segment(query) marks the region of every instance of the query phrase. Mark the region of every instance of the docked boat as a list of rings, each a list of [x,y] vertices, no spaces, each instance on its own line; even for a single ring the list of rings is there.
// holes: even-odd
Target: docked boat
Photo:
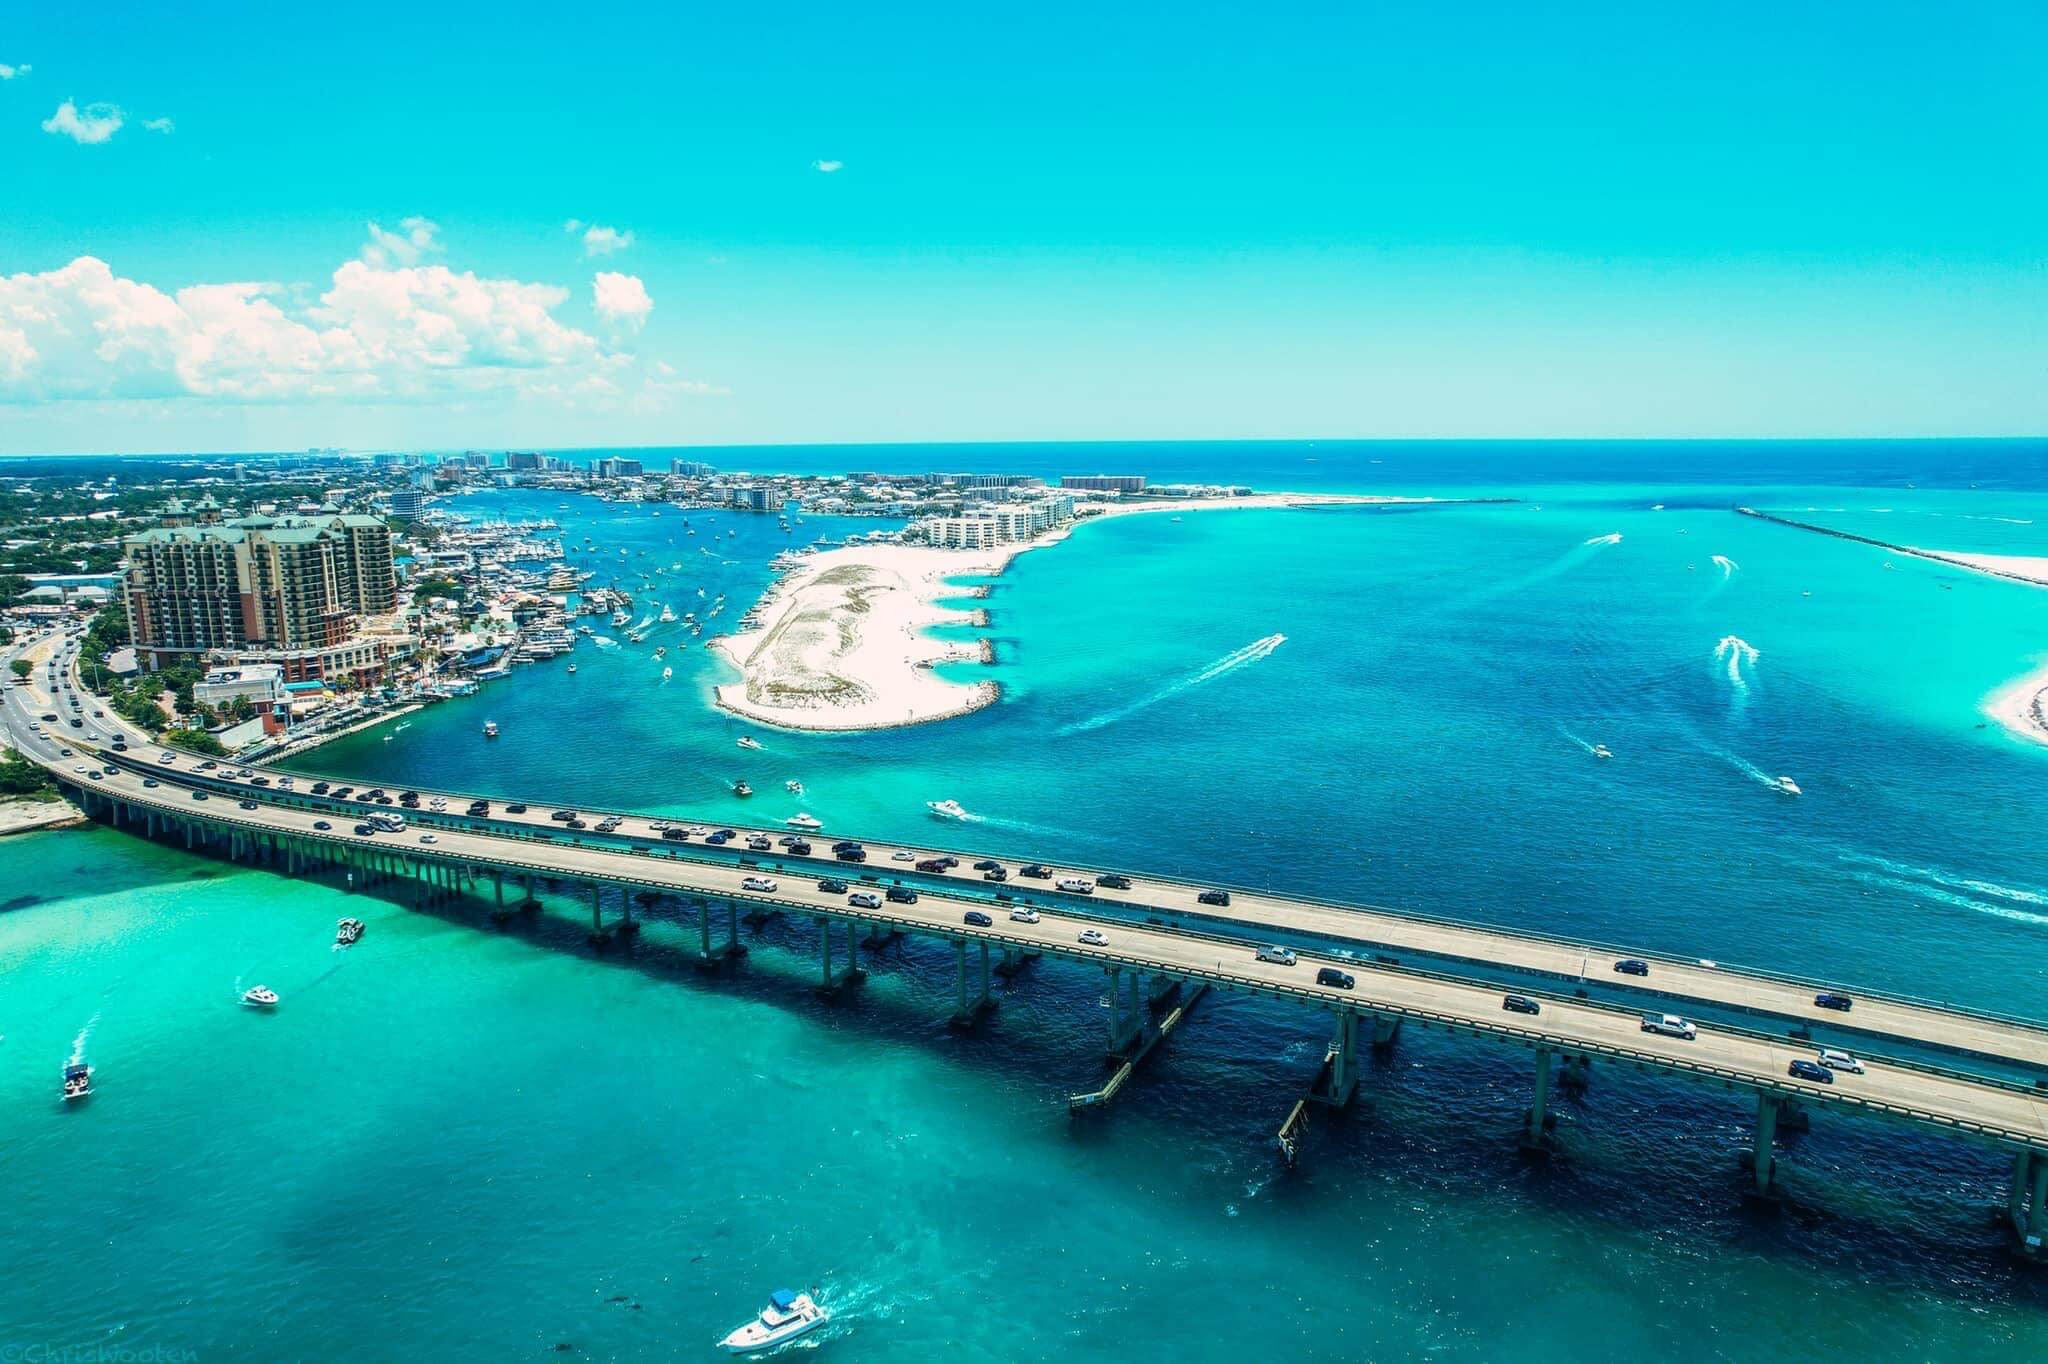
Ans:
[[[1610,759],[1614,756],[1605,744],[1594,744],[1591,750],[1592,755],[1601,759]]]
[[[63,1075],[63,1099],[68,1102],[90,1096],[92,1068],[82,1063],[72,1063],[65,1067]]]
[[[279,996],[275,991],[265,986],[257,985],[245,991],[241,997],[241,1003],[246,1007],[263,1009],[272,1008],[278,1004]]]
[[[1801,789],[1791,777],[1782,775],[1775,778],[1771,783],[1774,788],[1784,794],[1795,796],[1802,795]]]
[[[351,946],[361,938],[366,928],[364,921],[349,916],[338,921],[335,946],[344,948]]]
[[[830,1320],[830,1311],[818,1304],[807,1294],[781,1289],[772,1294],[769,1302],[754,1319],[734,1330],[721,1340],[719,1348],[732,1353],[755,1353],[769,1350],[818,1328]]]
[[[745,780],[739,780],[732,785],[732,793],[738,797],[748,797],[753,793],[750,785]]]
[[[736,741],[738,746],[745,749],[758,750],[764,746],[750,736],[742,736]]]
[[[482,735],[487,738],[497,738],[500,732],[499,727],[495,721],[486,721],[482,727]]]
[[[926,802],[926,809],[937,817],[963,820],[967,818],[967,811],[955,800],[946,800]]]
[[[822,822],[807,813],[800,812],[784,821],[787,826],[810,831],[815,831],[823,827]]]

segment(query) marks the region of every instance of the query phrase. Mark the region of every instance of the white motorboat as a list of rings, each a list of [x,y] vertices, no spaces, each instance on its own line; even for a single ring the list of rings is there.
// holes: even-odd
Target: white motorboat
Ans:
[[[755,1353],[773,1348],[826,1324],[831,1319],[829,1310],[818,1304],[808,1294],[782,1289],[773,1293],[767,1306],[751,1321],[729,1333],[720,1343],[720,1348],[733,1353]]]
[[[802,795],[804,792],[804,786],[799,780],[791,779],[785,782],[785,789],[792,794]]]
[[[1801,789],[1791,777],[1781,775],[1773,780],[1771,784],[1777,790],[1784,794],[1795,796],[1802,795]]]
[[[750,736],[742,736],[736,741],[738,746],[744,749],[759,750],[764,746]]]
[[[661,680],[665,682],[672,678],[673,671],[673,667],[664,667],[661,676]]]
[[[265,986],[259,985],[246,990],[241,997],[241,1002],[244,1006],[254,1008],[271,1008],[279,1003],[279,994]]]
[[[1610,759],[1614,756],[1605,744],[1595,744],[1590,751],[1595,758],[1606,759]]]
[[[955,800],[926,801],[926,807],[931,814],[942,818],[965,820],[968,816],[967,811]]]
[[[800,812],[784,821],[787,826],[812,831],[822,828],[822,822],[807,813]]]

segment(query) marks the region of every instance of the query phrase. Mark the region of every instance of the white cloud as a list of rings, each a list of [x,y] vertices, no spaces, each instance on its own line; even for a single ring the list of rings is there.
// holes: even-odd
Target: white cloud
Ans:
[[[316,300],[300,303],[295,288],[260,282],[199,283],[170,291],[116,275],[104,261],[84,255],[57,270],[0,277],[0,402],[203,399],[223,403],[277,403],[326,399],[374,402],[447,401],[490,395],[579,405],[648,407],[678,394],[715,391],[562,322],[555,315],[570,291],[550,284],[481,277],[436,264],[391,267],[360,259],[343,262]],[[652,306],[638,278],[600,274],[597,283],[601,312],[636,327]]]
[[[61,104],[50,118],[43,121],[41,127],[45,132],[68,136],[80,144],[93,145],[104,143],[113,137],[124,124],[125,115],[119,107],[109,103],[97,102],[85,106],[82,110],[70,99]]]
[[[166,134],[176,131],[174,121],[168,117],[145,119],[142,124],[144,130]]]
[[[15,66],[0,63],[0,81],[8,80],[29,75],[32,69],[28,63]]]
[[[401,233],[392,233],[373,221],[367,225],[370,239],[361,250],[361,258],[373,267],[383,268],[415,265],[425,254],[442,252],[443,248],[438,239],[439,226],[422,216],[411,216],[400,221]]]
[[[593,282],[594,306],[599,314],[609,322],[636,329],[643,324],[654,307],[642,281],[636,276],[610,272],[597,272]]]
[[[613,254],[626,249],[634,243],[634,233],[629,230],[623,231],[607,226],[591,225],[584,233],[582,237],[585,257],[592,257]]]
[[[813,160],[812,167],[817,171],[828,174],[834,173],[842,169],[844,165],[843,161],[830,159]]]

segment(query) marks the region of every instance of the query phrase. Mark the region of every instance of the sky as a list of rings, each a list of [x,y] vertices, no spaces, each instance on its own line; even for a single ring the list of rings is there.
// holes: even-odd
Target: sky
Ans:
[[[1096,4],[430,5],[361,12],[198,2],[174,7],[14,7],[0,18],[0,453],[1090,439],[2040,435],[2048,430],[2048,12],[2037,0],[1948,6],[1420,4]]]

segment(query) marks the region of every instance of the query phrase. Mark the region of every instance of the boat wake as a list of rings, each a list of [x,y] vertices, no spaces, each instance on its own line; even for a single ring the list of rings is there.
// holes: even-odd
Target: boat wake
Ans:
[[[591,640],[595,645],[601,648],[611,649],[619,647],[618,642],[610,637],[594,635]]]
[[[2015,922],[2048,927],[2048,893],[1957,875],[1939,868],[1916,866],[1877,856],[1846,851],[1838,856],[1858,870],[1852,873],[1859,881],[1952,907],[1961,908]]]
[[[66,1064],[68,1066],[83,1065],[88,1042],[101,1016],[99,1012],[95,1012],[74,1039],[71,1052]]]
[[[1583,547],[1592,547],[1619,544],[1623,538],[1622,534],[1617,532],[1599,536],[1592,537],[1583,542]]]
[[[1599,549],[1619,544],[1622,538],[1619,532],[1589,538],[1550,562],[1521,576],[1481,587],[1450,602],[1446,609],[1455,611],[1482,604],[1500,597],[1516,593],[1564,574],[1588,561]]]
[[[1722,569],[1724,582],[1736,572],[1739,571],[1739,565],[1729,557],[1717,554],[1710,557],[1711,561]]]
[[[1721,664],[1738,700],[1746,697],[1749,687],[1748,670],[1753,668],[1759,656],[1759,650],[1737,636],[1729,635],[1719,640],[1714,653],[1715,662]]]
[[[1258,640],[1218,659],[1192,675],[1165,686],[1133,703],[1062,728],[1059,733],[1064,736],[1098,729],[1270,656],[1286,641],[1286,635],[1277,633]]]
[[[1600,750],[1604,747],[1585,740],[1560,724],[1559,731],[1563,736],[1590,756],[1602,756]]]

